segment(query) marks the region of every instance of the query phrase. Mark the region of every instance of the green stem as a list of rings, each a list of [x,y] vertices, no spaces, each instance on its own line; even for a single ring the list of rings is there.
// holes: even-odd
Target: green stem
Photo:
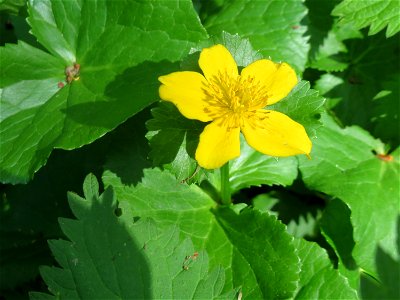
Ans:
[[[231,196],[229,178],[229,163],[228,161],[225,165],[220,168],[221,178],[221,196],[222,204],[227,205],[231,204]]]

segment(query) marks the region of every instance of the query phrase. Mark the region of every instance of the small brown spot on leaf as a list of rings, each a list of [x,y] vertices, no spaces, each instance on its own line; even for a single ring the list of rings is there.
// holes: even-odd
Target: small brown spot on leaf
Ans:
[[[69,66],[65,68],[65,72],[66,78],[67,83],[71,83],[74,79],[74,81],[79,80],[80,68],[80,64],[74,63],[73,66]]]
[[[380,160],[384,161],[389,162],[393,161],[393,156],[388,154],[378,154],[376,155]]]

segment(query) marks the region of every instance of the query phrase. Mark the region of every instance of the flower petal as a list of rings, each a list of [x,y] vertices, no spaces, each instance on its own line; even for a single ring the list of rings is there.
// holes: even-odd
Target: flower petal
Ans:
[[[175,72],[164,76],[160,76],[158,79],[162,84],[159,89],[159,94],[161,99],[174,103],[182,114],[187,118],[192,119],[196,119],[205,122],[212,120],[205,111],[205,110],[208,105],[205,100],[207,96],[204,91],[204,87],[208,84],[203,75],[196,72],[185,71],[183,72]]]
[[[228,122],[221,122],[221,120],[217,119],[205,127],[204,131],[201,133],[198,147],[195,156],[197,161],[201,167],[208,169],[213,169],[221,167],[230,160],[239,156],[240,154],[240,128],[228,128]]]
[[[249,145],[258,151],[267,155],[281,157],[302,154],[308,155],[311,151],[312,144],[303,126],[282,113],[269,110],[259,110],[253,114],[249,114],[247,118],[244,118],[244,123],[241,129]]]
[[[298,82],[298,80],[295,72],[289,65],[285,63],[277,64],[269,60],[263,59],[254,62],[242,70],[241,77],[254,77],[254,80],[265,86],[265,87],[268,92],[267,106],[275,103],[286,97],[293,88]]]
[[[199,60],[199,65],[205,76],[208,81],[212,81],[213,78],[220,78],[224,75],[227,75],[231,77],[236,78],[238,74],[238,70],[237,65],[234,59],[229,51],[222,45],[218,44],[213,46],[209,48],[204,48],[201,52]]]

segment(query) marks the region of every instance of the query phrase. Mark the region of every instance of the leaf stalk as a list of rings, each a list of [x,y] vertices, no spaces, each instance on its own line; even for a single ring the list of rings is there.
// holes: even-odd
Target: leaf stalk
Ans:
[[[220,168],[221,180],[221,201],[223,205],[227,205],[231,204],[231,195],[229,179],[229,162],[228,162]]]

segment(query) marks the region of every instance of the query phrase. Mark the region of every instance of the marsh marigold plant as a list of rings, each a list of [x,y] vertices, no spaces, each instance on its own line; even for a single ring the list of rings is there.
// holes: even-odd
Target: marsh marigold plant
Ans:
[[[199,64],[203,74],[189,71],[175,72],[158,78],[161,84],[159,91],[161,99],[174,103],[182,114],[187,118],[211,123],[207,125],[201,134],[195,157],[201,167],[209,169],[217,168],[240,155],[240,132],[242,132],[248,144],[258,151],[267,155],[279,157],[310,153],[312,144],[303,126],[280,112],[264,109],[267,105],[271,105],[285,98],[298,82],[295,71],[286,63],[278,63],[265,59],[258,60],[245,67],[239,75],[237,64],[228,50],[223,45],[216,45],[209,48],[203,49],[200,55]]]

